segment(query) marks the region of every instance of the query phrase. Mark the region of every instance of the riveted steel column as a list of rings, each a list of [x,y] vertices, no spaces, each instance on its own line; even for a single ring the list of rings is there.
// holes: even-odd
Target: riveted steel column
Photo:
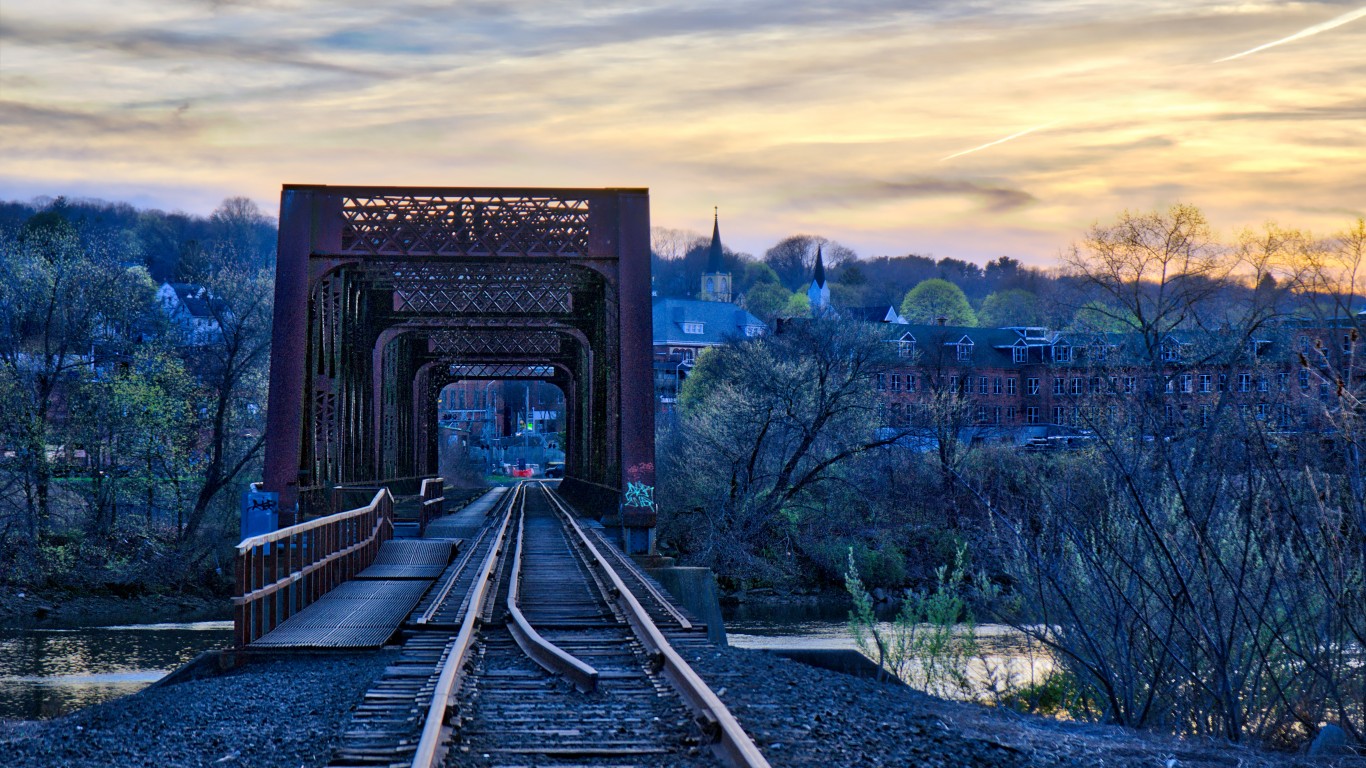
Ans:
[[[647,486],[653,491],[655,446],[654,427],[654,396],[652,378],[652,330],[649,201],[648,192],[619,192],[619,246],[617,300],[620,333],[618,346],[619,410],[618,422],[621,464],[622,477],[614,479],[624,491],[632,482]],[[631,507],[623,513],[627,550],[632,553],[653,551],[656,516],[653,508]]]
[[[310,283],[309,278],[309,256],[312,250],[313,190],[294,188],[282,192],[278,239],[267,421],[264,463],[264,488],[280,494],[279,526],[287,526],[295,522],[301,467],[301,453],[308,426],[305,422],[307,342]]]

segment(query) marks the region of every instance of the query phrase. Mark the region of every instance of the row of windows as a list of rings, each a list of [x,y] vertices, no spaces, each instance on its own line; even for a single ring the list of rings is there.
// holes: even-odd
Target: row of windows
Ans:
[[[1057,377],[1052,379],[1052,394],[1056,396],[1080,396],[1086,394],[1133,394],[1137,392],[1139,378],[1134,376],[1067,378]],[[1018,377],[961,377],[952,374],[948,379],[948,391],[969,394],[1013,396],[1017,394]],[[1170,393],[1206,393],[1230,391],[1228,374],[1182,374],[1165,380],[1165,392]],[[917,375],[912,373],[894,373],[877,375],[877,390],[884,391],[890,388],[894,392],[917,392]],[[1270,377],[1245,372],[1236,375],[1234,392],[1269,392],[1271,385]],[[1301,369],[1298,373],[1297,382],[1301,391],[1309,391],[1313,378],[1309,371]],[[1025,379],[1025,395],[1039,395],[1041,378],[1030,377]],[[1289,391],[1291,374],[1286,372],[1275,374],[1278,391]],[[1147,379],[1144,390],[1151,395],[1155,390],[1155,379]],[[1327,382],[1319,380],[1319,389],[1326,392]]]

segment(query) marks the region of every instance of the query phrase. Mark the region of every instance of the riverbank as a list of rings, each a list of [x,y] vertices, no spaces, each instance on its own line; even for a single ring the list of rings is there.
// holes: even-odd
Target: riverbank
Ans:
[[[932,698],[910,689],[812,668],[764,652],[730,648],[688,650],[689,662],[711,683],[775,766],[822,768],[833,766],[971,766],[985,768],[1060,768],[1067,766],[1218,768],[1344,768],[1362,763],[1356,758],[1308,758],[1270,753],[1209,740],[1179,739],[1110,727],[1060,722]],[[74,768],[115,765],[315,767],[326,763],[367,687],[395,657],[393,649],[366,653],[264,658],[219,675],[153,688],[49,721],[0,723],[0,746],[10,767],[62,765]]]
[[[15,628],[141,624],[165,621],[185,622],[231,620],[231,605],[228,597],[197,595],[144,595],[133,597],[93,594],[82,594],[53,590],[37,592],[21,589],[7,588],[0,592],[0,627]]]

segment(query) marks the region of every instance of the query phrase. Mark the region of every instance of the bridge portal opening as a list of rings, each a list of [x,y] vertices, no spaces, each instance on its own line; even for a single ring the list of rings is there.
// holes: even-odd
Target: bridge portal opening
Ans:
[[[622,509],[623,498],[649,498],[641,489],[653,487],[653,426],[648,192],[641,189],[529,189],[286,186],[282,194],[264,490],[279,493],[281,526],[326,512],[335,485],[378,484],[440,473],[441,396],[450,385],[462,382],[544,383],[562,393],[563,494],[588,513],[614,517],[620,512],[629,549],[642,552],[652,545],[653,507]]]
[[[564,476],[568,438],[564,391],[551,382],[538,380],[481,380],[465,379],[445,386],[439,394],[437,408],[438,470],[449,486],[472,487],[517,477],[555,478]]]

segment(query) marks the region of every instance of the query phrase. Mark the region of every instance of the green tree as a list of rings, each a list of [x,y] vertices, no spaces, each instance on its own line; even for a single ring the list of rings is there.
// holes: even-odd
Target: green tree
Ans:
[[[965,326],[977,326],[977,318],[961,288],[946,280],[939,278],[932,278],[920,282],[905,295],[900,308],[901,314],[913,323],[933,324],[939,317],[946,317],[948,325]]]
[[[782,314],[791,317],[810,317],[811,311],[809,298],[804,288],[792,294],[789,298]]]
[[[747,294],[754,289],[762,285],[776,285],[782,287],[777,274],[766,263],[755,261],[748,261],[743,263],[743,269],[735,284],[738,292]]]
[[[745,308],[753,314],[766,322],[770,322],[782,313],[787,306],[792,294],[778,282],[764,282],[756,285],[745,293],[743,301]]]
[[[1132,331],[1137,327],[1137,321],[1133,314],[1099,300],[1092,300],[1077,309],[1070,327],[1076,331],[1099,333],[1124,333]]]
[[[1042,325],[1042,317],[1038,297],[1031,292],[1021,289],[1009,289],[991,293],[984,300],[977,314],[980,324],[987,327],[1032,326]]]
[[[36,541],[43,541],[50,531],[52,479],[52,459],[65,449],[56,430],[60,395],[88,369],[130,347],[133,340],[119,332],[131,328],[137,306],[147,306],[145,271],[124,269],[125,254],[107,240],[83,238],[55,209],[33,216],[17,235],[0,235],[0,379],[9,402],[0,417],[0,441],[16,448],[16,470],[21,478],[19,493],[29,535]]]

